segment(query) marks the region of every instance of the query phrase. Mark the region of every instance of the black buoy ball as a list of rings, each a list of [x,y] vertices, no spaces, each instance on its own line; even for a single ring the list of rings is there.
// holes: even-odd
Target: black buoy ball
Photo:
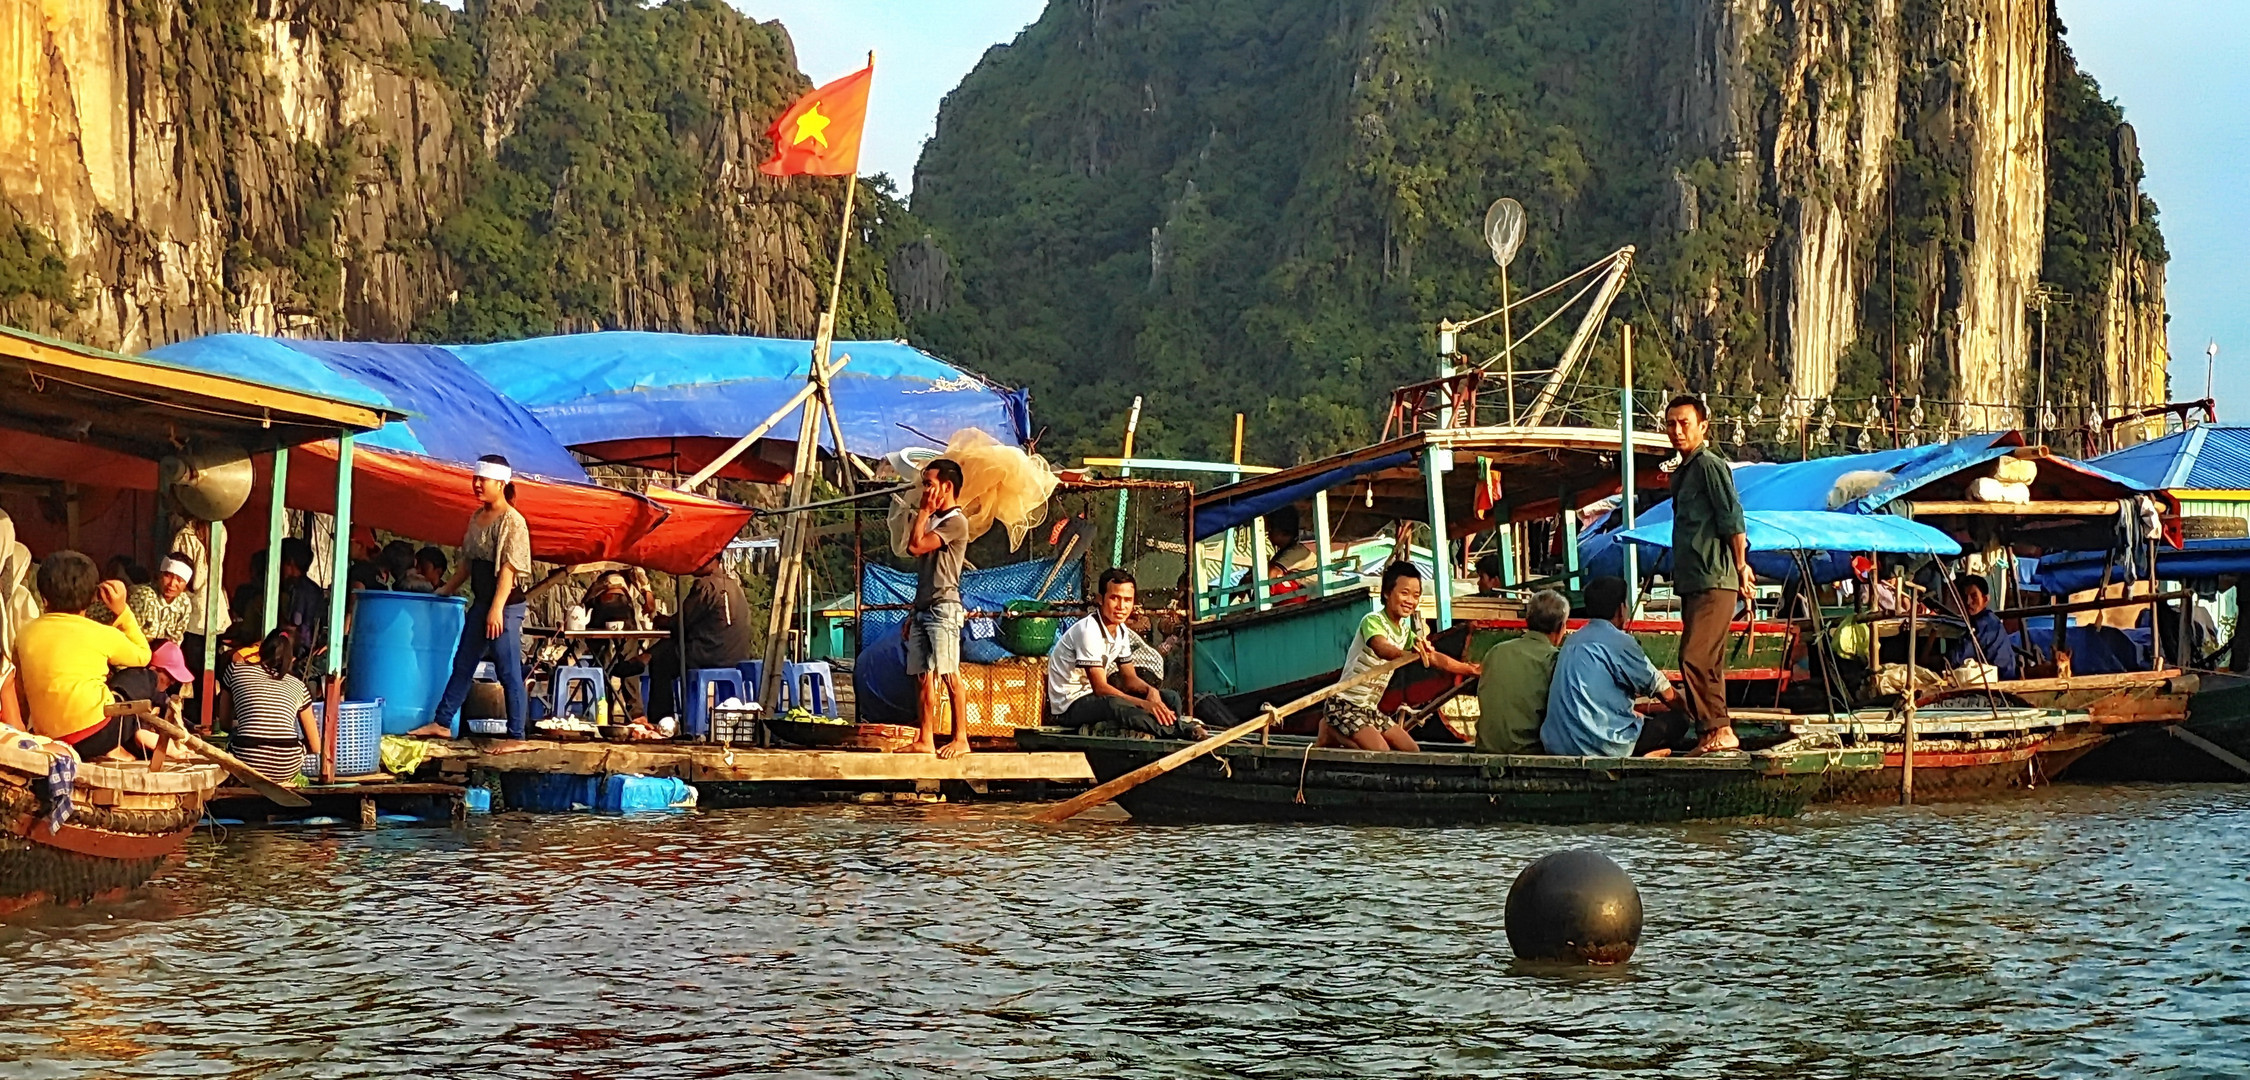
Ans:
[[[1506,901],[1504,927],[1511,947],[1518,959],[1613,964],[1627,961],[1637,945],[1643,925],[1643,908],[1636,886],[1624,870],[1601,853],[1591,850],[1571,850],[1549,854],[1529,864],[1516,878]]]

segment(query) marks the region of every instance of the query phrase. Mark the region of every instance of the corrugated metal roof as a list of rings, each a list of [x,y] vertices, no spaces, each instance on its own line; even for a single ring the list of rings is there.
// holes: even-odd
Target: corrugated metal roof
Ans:
[[[2205,424],[2093,459],[2101,469],[2169,490],[2250,490],[2250,425],[2228,424]]]

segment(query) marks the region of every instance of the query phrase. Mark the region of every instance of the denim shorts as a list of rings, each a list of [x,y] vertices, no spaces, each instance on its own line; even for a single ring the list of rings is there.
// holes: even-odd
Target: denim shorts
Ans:
[[[965,610],[958,601],[935,601],[928,608],[910,614],[906,644],[906,671],[910,675],[929,673],[941,675],[957,674],[960,662],[960,641],[965,622]]]

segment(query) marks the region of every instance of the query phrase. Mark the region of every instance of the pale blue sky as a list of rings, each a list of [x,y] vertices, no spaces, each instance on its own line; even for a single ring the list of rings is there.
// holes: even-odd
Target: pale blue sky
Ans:
[[[2136,130],[2172,259],[2167,280],[2175,398],[2202,396],[2205,342],[2216,338],[2221,347],[2216,384],[2223,419],[2250,422],[2250,0],[2058,0],[2072,48],[2109,97],[2120,101]],[[933,133],[938,103],[994,44],[1009,41],[1044,8],[1043,0],[729,0],[760,19],[780,18],[789,29],[805,73],[821,82],[858,68],[871,48],[879,53],[863,168],[890,173],[905,192],[922,143]]]

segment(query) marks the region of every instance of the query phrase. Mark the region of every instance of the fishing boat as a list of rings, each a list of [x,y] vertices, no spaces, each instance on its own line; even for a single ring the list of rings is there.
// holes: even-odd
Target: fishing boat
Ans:
[[[1138,821],[1157,823],[1289,822],[1400,825],[1644,823],[1718,819],[1774,819],[1794,817],[1830,783],[1880,767],[1880,750],[1842,747],[1834,738],[1802,740],[1742,754],[1692,758],[1608,758],[1432,752],[1409,753],[1320,748],[1302,737],[1274,736],[1266,744],[1244,741],[1227,745],[1118,795],[1118,802]],[[1106,783],[1190,744],[1172,740],[1091,736],[1044,728],[1018,730],[1017,743],[1026,749],[1083,752],[1098,780]]]
[[[144,762],[78,762],[64,799],[58,800],[53,757],[29,737],[16,732],[0,744],[0,914],[42,902],[80,903],[133,888],[147,881],[179,849],[200,819],[204,803],[224,778],[219,766],[204,764],[175,764],[154,771]]]
[[[1663,478],[1655,466],[1673,451],[1660,435],[1576,427],[1426,427],[1359,450],[1227,484],[1196,495],[1193,506],[1194,537],[1215,550],[1190,562],[1195,571],[1193,629],[1195,692],[1220,696],[1239,716],[1334,680],[1358,622],[1373,608],[1375,585],[1343,539],[1418,529],[1448,543],[1386,547],[1384,556],[1422,561],[1436,585],[1425,589],[1425,614],[1442,633],[1461,623],[1510,619],[1520,614],[1519,601],[1505,597],[1456,596],[1450,549],[1462,537],[1527,522],[1553,522],[1573,553],[1578,509],[1621,491],[1621,474]],[[1306,569],[1270,575],[1264,517],[1287,507],[1309,508],[1315,564]],[[1235,557],[1248,549],[1248,573],[1235,581]],[[1464,648],[1467,640],[1458,634],[1438,638],[1441,647]],[[1636,468],[1620,468],[1628,444]]]

